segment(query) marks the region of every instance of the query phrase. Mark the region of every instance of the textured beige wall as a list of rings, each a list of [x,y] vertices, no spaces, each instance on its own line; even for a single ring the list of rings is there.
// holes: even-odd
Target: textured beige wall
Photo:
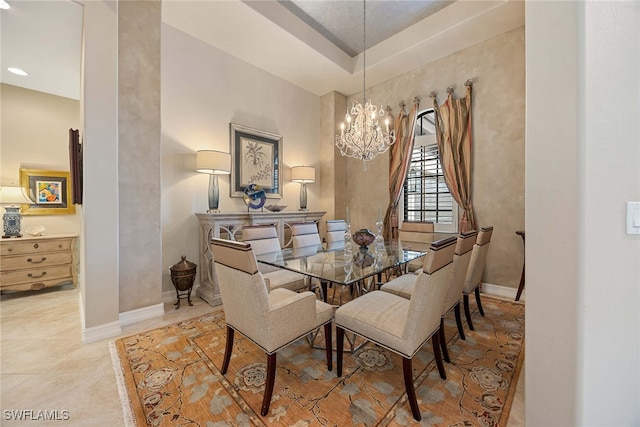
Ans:
[[[486,283],[510,287],[518,287],[523,260],[523,245],[520,237],[515,234],[516,230],[524,229],[524,101],[525,92],[524,27],[508,33],[473,46],[373,87],[367,87],[367,94],[374,103],[392,106],[394,115],[398,114],[400,101],[405,101],[409,105],[416,96],[421,98],[420,110],[433,107],[433,102],[429,95],[435,89],[440,103],[444,101],[447,87],[453,85],[457,97],[464,94],[464,82],[471,78],[473,82],[473,178],[472,193],[479,226],[495,226],[484,278]],[[361,161],[346,159],[347,187],[344,194],[337,194],[336,199],[345,197],[350,208],[353,229],[364,227],[374,229],[378,208],[385,208],[388,202],[388,153],[368,163],[368,170],[363,172]],[[354,99],[360,101],[362,93],[348,97],[346,105],[351,105]]]
[[[120,295],[120,312],[162,303],[161,265],[162,255],[161,215],[161,136],[160,91],[160,51],[161,2],[157,0],[136,2],[120,2],[118,13],[119,36],[118,41],[119,54],[118,69],[118,153],[120,266],[119,271]]]

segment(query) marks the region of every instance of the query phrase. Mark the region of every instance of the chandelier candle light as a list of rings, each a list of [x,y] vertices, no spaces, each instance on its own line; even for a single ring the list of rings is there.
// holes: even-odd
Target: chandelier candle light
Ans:
[[[347,127],[342,122],[340,135],[336,135],[336,144],[342,155],[363,160],[363,170],[367,170],[366,162],[387,151],[389,147],[395,142],[395,132],[390,129],[388,116],[385,120],[385,129],[384,132],[378,121],[377,116],[384,116],[382,105],[379,111],[366,96],[366,0],[363,3],[363,103],[354,102],[350,110],[346,115]]]
[[[297,182],[301,184],[300,191],[300,211],[307,211],[307,191],[306,184],[315,182],[315,168],[308,166],[293,166],[291,172],[291,179],[293,182]]]
[[[231,158],[229,153],[212,150],[199,150],[196,155],[196,171],[209,174],[208,202],[209,208],[208,213],[215,213],[219,212],[219,190],[218,175],[223,174],[230,174]]]

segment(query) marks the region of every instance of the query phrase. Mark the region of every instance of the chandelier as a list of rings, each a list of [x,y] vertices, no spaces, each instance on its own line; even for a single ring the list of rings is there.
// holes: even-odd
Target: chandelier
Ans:
[[[355,101],[345,118],[347,123],[346,130],[343,122],[341,126],[341,134],[336,136],[336,145],[343,156],[356,158],[363,160],[363,170],[367,169],[366,162],[387,151],[390,146],[395,142],[395,132],[389,128],[389,119],[385,118],[385,129],[383,130],[376,116],[384,116],[384,111],[381,105],[379,112],[371,100],[366,99],[366,0],[363,0],[363,103]]]

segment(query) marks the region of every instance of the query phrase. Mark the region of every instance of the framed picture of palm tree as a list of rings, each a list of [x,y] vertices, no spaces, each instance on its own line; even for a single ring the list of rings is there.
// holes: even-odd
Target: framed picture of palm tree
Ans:
[[[282,198],[281,164],[282,160],[282,136],[233,123],[230,123],[230,150],[232,157],[232,163],[230,193],[230,197],[243,197],[245,188],[250,184],[254,184],[262,188],[268,198]]]

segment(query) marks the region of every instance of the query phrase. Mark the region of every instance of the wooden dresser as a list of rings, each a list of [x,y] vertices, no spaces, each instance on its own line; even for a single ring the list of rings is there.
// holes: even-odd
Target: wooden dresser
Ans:
[[[55,234],[38,237],[26,237],[11,239],[1,239],[0,244],[0,290],[5,291],[10,290],[15,291],[38,290],[49,287],[72,283],[76,288],[77,284],[78,267],[76,242],[78,237],[73,234]]]

